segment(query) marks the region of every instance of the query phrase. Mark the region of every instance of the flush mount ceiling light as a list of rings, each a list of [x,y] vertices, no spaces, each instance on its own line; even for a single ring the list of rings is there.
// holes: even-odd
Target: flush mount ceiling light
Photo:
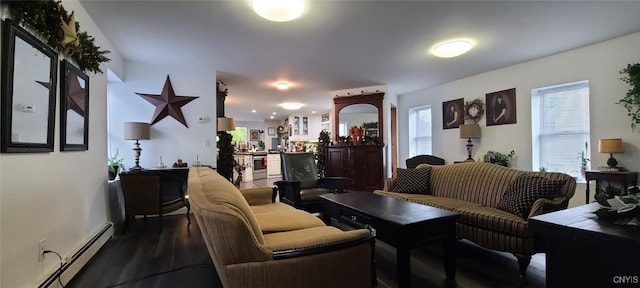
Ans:
[[[284,82],[279,82],[281,83],[277,83],[276,85],[279,90],[287,90],[289,88],[289,84]]]
[[[304,11],[305,7],[304,0],[253,0],[252,6],[255,12],[260,16],[268,20],[276,22],[285,22],[293,20],[301,16]]]
[[[280,104],[281,107],[287,110],[296,110],[300,109],[303,105],[301,103],[288,102]]]
[[[449,41],[443,42],[434,46],[430,51],[436,56],[442,58],[450,58],[459,56],[467,52],[472,48],[473,44],[468,40],[453,40]]]

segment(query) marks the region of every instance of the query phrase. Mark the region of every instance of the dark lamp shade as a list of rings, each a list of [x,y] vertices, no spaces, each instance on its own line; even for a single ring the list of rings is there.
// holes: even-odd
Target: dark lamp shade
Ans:
[[[124,140],[137,140],[150,139],[150,123],[134,122],[125,122],[123,132],[124,130]]]
[[[480,138],[481,134],[481,132],[479,124],[463,124],[459,126],[460,137],[461,139],[476,138]]]
[[[233,131],[236,129],[235,124],[235,122],[233,118],[219,117],[217,119],[217,130],[218,132],[229,131]]]
[[[621,138],[615,138],[611,139],[600,139],[599,142],[599,152],[602,153],[622,153],[624,152],[624,148],[623,143]]]

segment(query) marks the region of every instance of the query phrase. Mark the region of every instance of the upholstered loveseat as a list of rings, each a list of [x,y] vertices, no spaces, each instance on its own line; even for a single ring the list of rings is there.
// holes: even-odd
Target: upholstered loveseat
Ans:
[[[193,212],[203,236],[210,255],[223,285],[227,288],[238,287],[371,287],[375,285],[375,268],[373,263],[374,241],[374,232],[368,229],[345,231],[326,225],[315,216],[282,203],[272,203],[272,187],[239,190],[231,183],[210,168],[194,167],[189,170],[188,193]]]
[[[526,281],[526,271],[532,255],[541,251],[528,227],[528,219],[533,216],[566,208],[569,200],[575,194],[576,180],[567,174],[552,172],[539,172],[523,171],[483,162],[468,162],[457,164],[438,166],[430,166],[422,171],[401,170],[398,177],[387,179],[384,190],[374,192],[379,194],[458,212],[462,214],[456,222],[456,232],[458,237],[472,241],[486,248],[513,253],[518,258],[521,281]],[[417,191],[402,191],[397,187],[418,187],[423,184],[424,189]],[[543,189],[556,191],[545,191],[547,198],[534,196]],[[413,181],[417,173],[423,182],[405,184]],[[519,207],[513,207],[516,203]]]

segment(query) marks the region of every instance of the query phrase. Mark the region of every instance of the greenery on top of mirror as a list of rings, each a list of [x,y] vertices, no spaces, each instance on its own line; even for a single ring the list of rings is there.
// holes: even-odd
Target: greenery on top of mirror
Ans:
[[[83,70],[88,70],[98,74],[103,72],[100,68],[100,64],[110,61],[105,55],[111,52],[107,50],[102,50],[94,44],[95,38],[89,35],[85,31],[81,31],[79,23],[75,21],[74,13],[69,14],[64,8],[60,1],[46,0],[39,1],[2,1],[2,5],[7,7],[13,21],[22,25],[30,28],[37,32],[41,38],[45,40],[49,46],[61,52],[72,59]]]

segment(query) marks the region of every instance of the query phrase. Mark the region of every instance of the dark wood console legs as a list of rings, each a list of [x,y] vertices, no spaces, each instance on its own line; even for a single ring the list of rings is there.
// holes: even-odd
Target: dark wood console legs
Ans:
[[[526,277],[526,272],[531,260],[531,255],[515,255],[518,261],[519,266],[519,270],[520,276],[519,274],[520,282],[523,284],[528,284],[528,281]]]

